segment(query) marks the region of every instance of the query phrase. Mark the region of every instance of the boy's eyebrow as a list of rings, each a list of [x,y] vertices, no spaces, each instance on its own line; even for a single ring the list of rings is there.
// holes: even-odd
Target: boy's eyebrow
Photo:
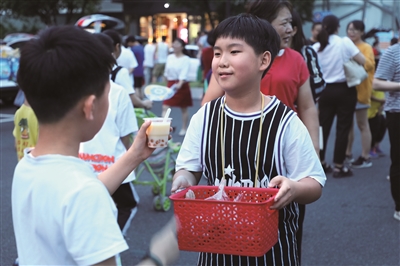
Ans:
[[[228,45],[228,48],[231,48],[235,46],[241,46],[242,48],[243,44],[239,43],[232,43]],[[214,46],[213,48],[214,50],[219,49],[220,50],[222,49],[218,46]]]

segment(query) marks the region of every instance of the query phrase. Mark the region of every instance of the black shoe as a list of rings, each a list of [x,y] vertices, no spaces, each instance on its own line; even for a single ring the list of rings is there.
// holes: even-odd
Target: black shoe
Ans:
[[[352,167],[357,168],[364,168],[371,167],[372,165],[372,160],[371,162],[370,158],[366,159],[361,156],[358,159],[352,163]]]
[[[323,169],[326,175],[326,173],[331,173],[332,171],[332,167],[328,164],[326,162],[322,162],[324,163],[321,163]]]
[[[352,172],[349,168],[342,166],[341,168],[337,167],[336,166],[334,170],[333,171],[333,177],[337,178],[350,177],[354,174]]]

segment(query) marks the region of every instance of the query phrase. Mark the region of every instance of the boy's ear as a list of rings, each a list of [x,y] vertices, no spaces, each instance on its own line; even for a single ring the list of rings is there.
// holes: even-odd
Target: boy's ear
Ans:
[[[267,69],[271,62],[271,53],[269,51],[265,51],[261,56],[261,59],[260,70],[263,71]]]
[[[94,95],[91,95],[87,96],[83,103],[83,112],[87,120],[93,120],[94,116],[93,114],[95,106],[95,102],[96,96]]]

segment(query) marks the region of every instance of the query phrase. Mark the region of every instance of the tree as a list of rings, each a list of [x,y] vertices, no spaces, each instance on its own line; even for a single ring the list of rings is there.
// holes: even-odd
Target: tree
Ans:
[[[33,17],[38,16],[43,23],[47,25],[57,25],[57,17],[61,14],[65,13],[66,17],[66,24],[70,23],[75,14],[79,14],[81,16],[92,13],[96,11],[101,0],[0,0],[0,12],[16,17]]]
[[[312,22],[313,17],[313,13],[314,5],[315,0],[291,0],[293,7],[298,12],[301,17],[303,22],[308,21]]]
[[[253,1],[251,0],[199,0],[195,1],[179,0],[172,0],[171,3],[184,7],[195,13],[201,14],[204,19],[204,14],[207,14],[210,19],[211,17],[211,23],[212,27],[215,27],[214,21],[221,21],[227,17],[241,13],[246,11],[246,6]],[[314,5],[315,0],[291,0],[292,5],[300,15],[303,21],[312,21],[312,16]]]

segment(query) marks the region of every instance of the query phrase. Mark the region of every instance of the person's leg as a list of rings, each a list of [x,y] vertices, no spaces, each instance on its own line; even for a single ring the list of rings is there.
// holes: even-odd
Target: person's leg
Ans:
[[[350,159],[351,157],[352,159],[352,147],[354,139],[354,122],[353,122],[351,127],[350,130],[348,138],[348,142],[346,150],[346,157]]]
[[[361,134],[362,150],[361,156],[366,159],[370,158],[369,157],[369,154],[371,142],[371,132],[369,126],[367,114],[368,109],[364,108],[356,111],[356,118],[357,124]]]
[[[125,233],[129,227],[132,219],[136,213],[137,199],[135,199],[134,190],[132,189],[132,185],[129,181],[129,183],[121,184],[119,188],[116,190],[112,196],[113,199],[116,204],[118,211],[118,216],[117,221],[120,228],[123,233]]]
[[[145,86],[149,84],[150,84],[151,80],[151,76],[152,70],[150,67],[144,67],[144,80],[145,84],[144,84]]]
[[[338,93],[340,100],[335,99],[337,104],[336,136],[334,152],[334,162],[336,167],[341,168],[343,165],[345,158],[349,132],[353,122],[353,118],[356,104],[357,100],[357,93],[355,87],[348,88],[346,84],[342,84],[336,88]]]
[[[142,91],[142,87],[144,82],[144,78],[142,77],[134,77],[135,90],[135,94],[142,100],[144,99],[144,95]]]
[[[159,76],[159,71],[160,67],[159,64],[155,64],[154,69],[153,67],[152,78],[152,83],[156,83]]]
[[[325,156],[327,143],[329,136],[331,128],[336,112],[336,107],[334,103],[331,99],[335,94],[335,89],[333,84],[327,84],[327,86],[321,95],[319,101],[318,105],[319,111],[319,121],[322,128],[323,134],[323,147],[325,148],[320,150],[320,159],[323,164],[325,163]]]
[[[396,212],[400,212],[400,162],[400,118],[400,113],[386,112],[387,126],[389,136],[390,144],[390,156],[391,160],[390,173],[391,193],[395,203],[395,208]]]
[[[181,107],[182,117],[182,128],[180,132],[179,131],[179,135],[183,136],[184,134],[185,136],[186,132],[188,125],[189,120],[188,109],[187,107]]]
[[[369,126],[371,134],[371,138],[370,149],[373,149],[375,146],[376,141],[378,133],[377,135],[378,130],[379,121],[378,115],[377,114],[376,116],[368,119]]]
[[[165,117],[164,116],[168,108],[170,108],[170,106],[163,104],[162,107],[162,112],[161,117]]]
[[[375,141],[375,149],[378,155],[381,156],[385,156],[385,155],[381,149],[380,150],[379,144],[383,139],[385,135],[387,127],[386,124],[386,119],[384,115],[380,114],[376,116],[378,121],[377,124],[377,133]]]

